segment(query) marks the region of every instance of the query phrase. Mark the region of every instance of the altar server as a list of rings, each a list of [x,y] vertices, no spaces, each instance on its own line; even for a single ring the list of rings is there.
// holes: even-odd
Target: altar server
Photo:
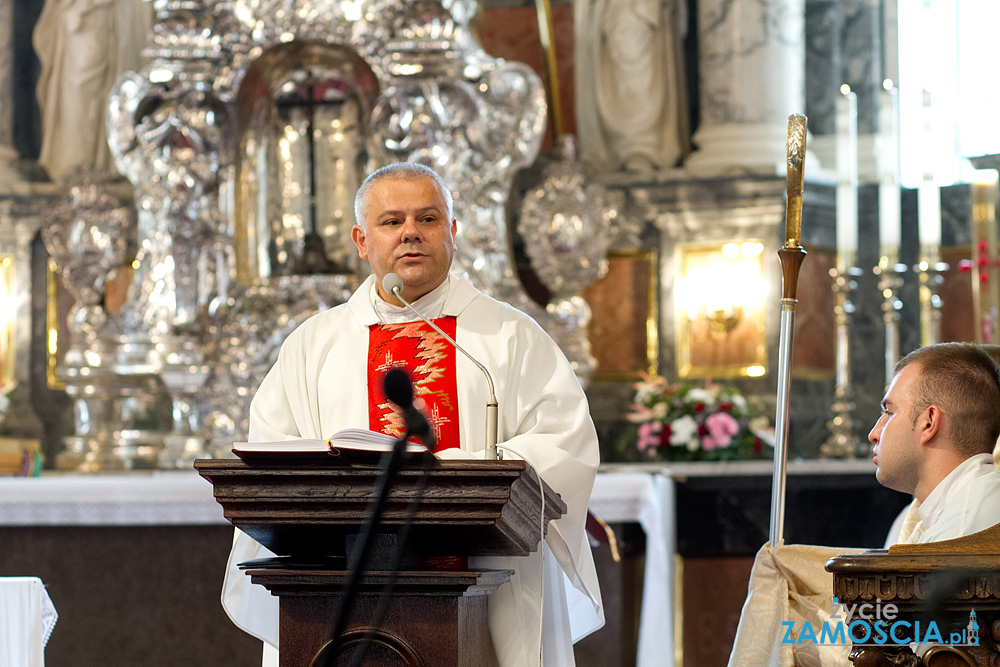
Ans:
[[[1000,432],[1000,379],[997,368],[988,354],[975,345],[966,343],[942,343],[917,349],[896,363],[894,376],[882,402],[883,413],[869,434],[877,467],[876,477],[882,485],[914,496],[915,502],[890,533],[890,542],[921,543],[952,539],[985,529],[1000,522],[1000,471],[994,463],[992,454]]]

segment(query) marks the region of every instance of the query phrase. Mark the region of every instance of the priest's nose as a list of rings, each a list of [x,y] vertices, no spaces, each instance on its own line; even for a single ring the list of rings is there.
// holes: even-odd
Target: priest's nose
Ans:
[[[408,220],[402,225],[401,236],[402,242],[417,242],[421,241],[420,230],[414,221]]]

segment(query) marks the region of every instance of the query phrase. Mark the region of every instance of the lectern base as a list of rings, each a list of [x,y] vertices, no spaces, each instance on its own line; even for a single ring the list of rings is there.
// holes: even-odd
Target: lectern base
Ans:
[[[382,667],[496,667],[497,663],[487,624],[487,596],[511,577],[510,570],[482,571],[406,571],[399,573],[385,616],[362,665],[378,665]],[[308,667],[328,643],[350,573],[340,570],[255,569],[246,571],[253,583],[262,585],[280,598],[280,667]],[[350,652],[364,637],[379,604],[383,587],[389,578],[389,573],[371,572],[363,576],[350,621],[341,642],[346,648],[335,661],[315,661],[332,667],[349,664]]]

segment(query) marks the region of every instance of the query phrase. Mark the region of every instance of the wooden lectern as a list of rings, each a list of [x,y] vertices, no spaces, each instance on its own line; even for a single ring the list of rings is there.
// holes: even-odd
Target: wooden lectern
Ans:
[[[487,596],[511,577],[508,570],[432,570],[423,565],[428,558],[447,556],[525,556],[538,548],[544,525],[566,512],[565,504],[522,460],[484,461],[437,461],[427,474],[418,463],[404,466],[393,485],[379,526],[376,550],[365,574],[342,643],[346,649],[333,665],[347,664],[353,646],[360,642],[378,605],[384,583],[390,578],[387,563],[397,530],[405,520],[410,499],[418,494],[422,475],[429,475],[412,522],[394,593],[381,627],[377,629],[364,665],[448,667],[488,666],[497,664],[487,625]],[[337,457],[305,458],[292,454],[251,460],[199,458],[193,466],[214,485],[214,494],[229,521],[282,558],[247,567],[252,582],[263,585],[280,599],[280,667],[308,667],[330,639],[348,576],[345,557],[366,519],[379,471],[378,460]]]
[[[947,541],[895,545],[886,550],[870,550],[859,554],[843,555],[830,559],[825,567],[833,576],[833,595],[846,606],[869,604],[866,613],[877,614],[876,605],[894,605],[898,613],[890,622],[903,621],[896,636],[907,639],[916,635],[915,623],[920,622],[919,637],[927,638],[933,622],[943,641],[928,641],[926,653],[918,657],[907,643],[892,641],[890,632],[886,641],[877,635],[867,638],[854,637],[851,661],[857,667],[995,667],[1000,664],[1000,528],[1000,524],[976,533]],[[856,633],[863,634],[866,628],[862,627]]]

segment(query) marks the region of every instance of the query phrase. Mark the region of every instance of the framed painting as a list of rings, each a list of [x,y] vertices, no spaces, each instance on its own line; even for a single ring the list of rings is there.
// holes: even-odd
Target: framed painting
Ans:
[[[658,304],[657,251],[652,249],[614,250],[608,256],[609,269],[606,275],[583,290],[582,295],[593,311],[588,331],[591,352],[597,361],[594,381],[636,381],[643,372],[655,376],[658,372]]]

